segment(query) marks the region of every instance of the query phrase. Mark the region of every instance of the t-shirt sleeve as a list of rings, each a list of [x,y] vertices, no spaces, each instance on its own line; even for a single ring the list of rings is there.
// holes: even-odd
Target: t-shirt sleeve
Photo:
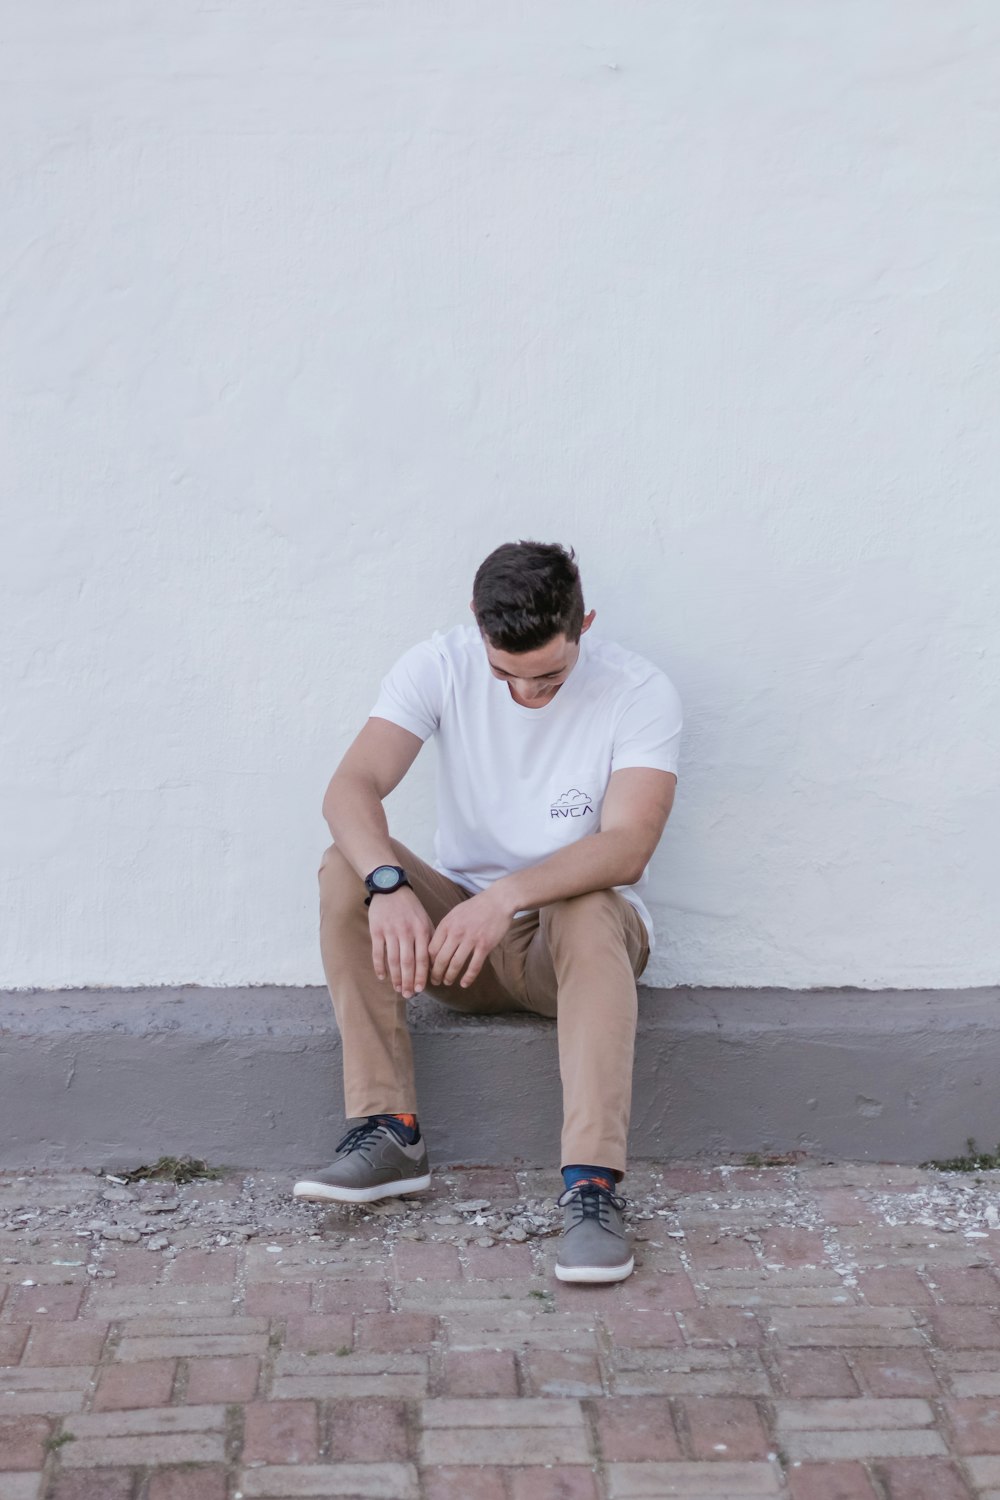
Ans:
[[[629,768],[653,768],[677,774],[683,717],[681,701],[676,689],[665,675],[658,673],[638,686],[629,696],[615,730],[611,771]]]
[[[383,718],[398,725],[425,741],[439,728],[443,696],[443,678],[441,657],[431,641],[427,641],[411,648],[398,660],[382,681],[376,702],[369,716]]]

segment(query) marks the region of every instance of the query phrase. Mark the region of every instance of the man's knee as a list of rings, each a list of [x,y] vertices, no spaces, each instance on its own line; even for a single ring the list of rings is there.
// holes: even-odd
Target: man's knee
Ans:
[[[364,895],[364,882],[335,843],[325,850],[318,872],[321,908],[325,911],[337,910],[354,902],[363,903]]]
[[[559,900],[540,909],[540,925],[544,931],[563,932],[571,929],[576,935],[601,934],[603,938],[610,932],[623,933],[620,899],[612,890],[599,890]]]

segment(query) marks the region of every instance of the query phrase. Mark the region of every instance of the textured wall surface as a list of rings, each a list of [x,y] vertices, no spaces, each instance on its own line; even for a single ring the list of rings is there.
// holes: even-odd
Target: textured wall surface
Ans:
[[[1000,15],[993,0],[843,0],[820,4],[563,0],[493,6],[377,0],[178,0],[165,4],[3,0],[0,51],[2,460],[0,986],[316,984],[315,871],[327,835],[318,810],[328,775],[370,708],[380,675],[404,647],[465,616],[474,566],[497,542],[526,535],[576,544],[597,628],[660,662],[683,693],[688,727],[677,807],[656,860],[651,904],[661,940],[647,984],[956,987],[990,984],[1000,968],[998,754],[997,266],[1000,262]],[[393,830],[425,847],[432,828],[430,750],[391,801]]]

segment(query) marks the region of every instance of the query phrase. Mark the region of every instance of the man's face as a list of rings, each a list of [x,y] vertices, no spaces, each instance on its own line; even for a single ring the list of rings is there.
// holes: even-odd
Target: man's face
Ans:
[[[539,707],[550,701],[567,678],[579,659],[581,643],[568,640],[565,634],[560,634],[541,647],[524,653],[510,653],[492,645],[486,637],[482,637],[489,664],[494,676],[507,683],[515,700],[524,706]],[[593,611],[583,621],[583,630],[588,629],[593,618]]]

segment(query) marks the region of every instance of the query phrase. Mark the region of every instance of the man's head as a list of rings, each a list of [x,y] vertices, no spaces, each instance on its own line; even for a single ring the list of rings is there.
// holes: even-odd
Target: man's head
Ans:
[[[582,589],[573,551],[556,544],[521,541],[500,546],[483,561],[476,573],[471,604],[494,675],[507,681],[515,697],[537,706],[549,699],[570,673],[579,656],[581,634],[591,626],[595,612],[585,615]]]

